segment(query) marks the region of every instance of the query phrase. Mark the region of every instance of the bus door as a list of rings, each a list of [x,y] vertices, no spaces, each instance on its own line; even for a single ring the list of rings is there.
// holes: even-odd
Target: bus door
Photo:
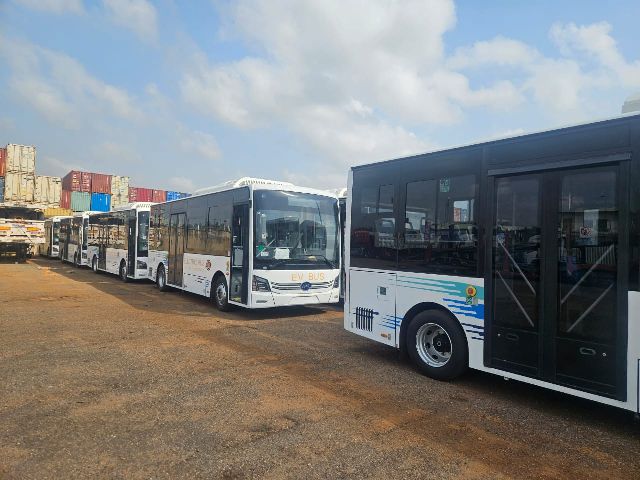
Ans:
[[[489,366],[585,391],[620,399],[626,398],[627,270],[628,228],[625,220],[628,190],[624,173],[627,164],[495,177],[491,177],[493,234],[489,236],[492,243],[487,249],[490,254],[486,283],[491,290],[484,360]]]
[[[230,273],[230,288],[229,299],[235,302],[246,304],[248,295],[249,246],[249,204],[233,205],[232,228],[231,268]]]
[[[127,229],[128,233],[127,242],[127,274],[131,276],[135,276],[136,262],[137,234],[137,218],[135,210],[129,214],[128,221]]]
[[[99,237],[98,242],[98,268],[102,270],[106,270],[106,251],[110,241],[109,235],[110,231],[110,221],[108,217],[104,218],[100,218],[98,221],[98,233]]]
[[[185,245],[186,213],[180,213],[178,214],[172,214],[170,218],[169,231],[169,244],[168,267],[169,272],[168,281],[171,285],[182,286],[183,280],[183,261]]]

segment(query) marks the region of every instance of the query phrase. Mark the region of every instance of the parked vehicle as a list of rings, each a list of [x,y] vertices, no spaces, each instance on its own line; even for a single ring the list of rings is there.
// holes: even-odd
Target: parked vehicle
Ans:
[[[337,197],[326,192],[294,186],[289,183],[247,178],[199,191],[193,197],[152,205],[149,247],[149,275],[162,291],[172,287],[212,298],[219,309],[226,310],[232,305],[256,308],[317,303],[333,303],[339,300],[340,241]]]
[[[56,216],[45,219],[44,225],[45,233],[44,254],[51,258],[60,258],[60,250],[59,246],[60,242],[60,223],[63,218],[72,218],[69,216]]]
[[[77,267],[90,265],[87,254],[87,248],[89,217],[91,214],[96,212],[87,211],[87,212],[78,213],[71,217],[61,219],[60,224],[60,237],[59,244],[61,260],[72,264]]]
[[[625,117],[352,168],[349,173],[346,249],[347,282],[344,327],[350,332],[404,350],[425,374],[437,379],[455,379],[469,367],[636,412],[640,411],[640,248],[637,228],[640,200],[640,115]]]
[[[38,208],[0,205],[0,256],[12,257],[21,262],[32,256],[36,248],[45,241],[44,222],[44,218],[42,210]]]
[[[153,203],[135,203],[125,207],[120,207],[114,211],[89,214],[88,227],[88,244],[87,251],[88,261],[94,272],[102,271],[119,275],[124,282],[130,279],[142,279],[148,277],[148,250],[150,209]]]

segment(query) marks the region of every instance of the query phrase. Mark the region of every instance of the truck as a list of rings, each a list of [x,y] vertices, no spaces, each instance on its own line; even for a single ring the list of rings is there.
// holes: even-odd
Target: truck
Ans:
[[[37,247],[45,242],[44,215],[42,208],[35,208],[31,206],[22,205],[0,204],[0,257],[6,257],[13,258],[17,261],[22,262],[31,257]]]

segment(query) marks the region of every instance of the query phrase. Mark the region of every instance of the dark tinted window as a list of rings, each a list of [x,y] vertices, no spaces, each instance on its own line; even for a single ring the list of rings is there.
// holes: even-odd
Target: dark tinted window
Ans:
[[[232,210],[231,205],[217,205],[209,208],[208,221],[208,230],[207,249],[209,254],[221,256],[229,256],[231,241],[231,216]]]
[[[355,182],[353,192],[354,203],[352,209],[351,248],[351,262],[352,266],[388,269],[396,268],[397,252],[396,231],[394,213],[395,187],[391,184],[368,185],[361,187]]]
[[[149,239],[149,220],[150,212],[138,212],[138,225],[137,248],[137,255],[140,257],[148,257]]]
[[[473,276],[477,274],[477,244],[476,205],[477,189],[476,178],[473,174],[468,176],[450,177],[408,183],[406,187],[406,199],[402,242],[399,253],[399,265],[402,270],[430,273]]]
[[[186,252],[191,253],[205,254],[207,249],[206,245],[207,241],[207,232],[208,210],[206,203],[206,197],[195,197],[188,200]]]

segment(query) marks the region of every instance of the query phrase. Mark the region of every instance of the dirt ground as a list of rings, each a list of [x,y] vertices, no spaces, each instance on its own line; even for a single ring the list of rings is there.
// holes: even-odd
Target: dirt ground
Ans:
[[[344,332],[340,309],[321,307],[219,313],[204,298],[177,292],[160,293],[150,282],[123,283],[114,277],[39,258],[25,265],[0,264],[0,478],[414,478],[457,478],[640,479],[640,427],[630,413],[473,371],[453,383],[438,382],[419,375],[396,351]]]

